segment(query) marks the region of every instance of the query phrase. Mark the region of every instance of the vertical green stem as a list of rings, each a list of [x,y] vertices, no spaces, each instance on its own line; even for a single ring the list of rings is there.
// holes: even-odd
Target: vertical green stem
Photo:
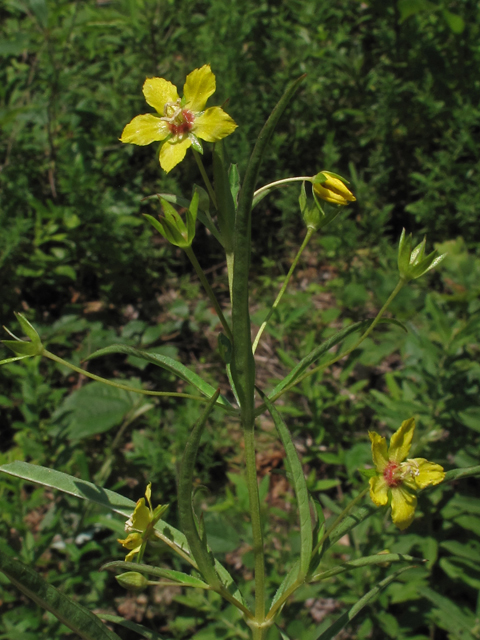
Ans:
[[[212,185],[209,179],[202,161],[201,156],[196,150],[192,149],[196,162],[208,191],[210,198],[216,210],[217,208],[217,203],[215,193]]]
[[[265,615],[265,572],[264,559],[263,536],[261,521],[259,496],[258,489],[255,452],[254,421],[252,420],[250,424],[244,424],[244,434],[246,469],[246,478],[249,496],[255,570],[255,618],[257,622],[263,622]]]
[[[291,278],[299,260],[303,252],[311,238],[315,230],[311,227],[307,229],[307,233],[303,242],[297,253],[289,271],[275,300],[267,316],[263,322],[255,338],[252,349],[253,353],[255,353],[257,347],[262,334],[267,324],[273,313],[278,306]]]
[[[191,246],[184,248],[186,254],[190,260],[197,274],[215,309],[229,340],[233,341],[231,330],[225,318],[221,308],[215,295],[193,251]]]

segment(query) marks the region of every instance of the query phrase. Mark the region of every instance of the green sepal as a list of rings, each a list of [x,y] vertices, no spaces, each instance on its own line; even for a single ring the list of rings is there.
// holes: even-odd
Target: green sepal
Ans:
[[[195,236],[197,215],[199,204],[199,195],[198,191],[194,191],[193,196],[186,214],[187,222],[187,233],[189,244],[192,243]]]
[[[202,155],[203,155],[203,147],[201,142],[193,133],[189,133],[188,137],[191,142],[192,146],[193,149]]]
[[[3,340],[2,343],[16,354],[22,357],[41,355],[44,350],[39,334],[27,319],[21,313],[14,313],[25,335],[30,338],[30,342],[22,340],[16,336],[5,327],[8,334],[14,338],[14,340]],[[0,363],[1,364],[12,360],[8,359]]]
[[[413,250],[411,249],[412,235],[407,237],[403,228],[399,244],[398,257],[398,267],[400,276],[406,281],[417,279],[435,267],[445,258],[447,254],[439,255],[437,250],[432,251],[429,255],[425,257],[426,237]]]

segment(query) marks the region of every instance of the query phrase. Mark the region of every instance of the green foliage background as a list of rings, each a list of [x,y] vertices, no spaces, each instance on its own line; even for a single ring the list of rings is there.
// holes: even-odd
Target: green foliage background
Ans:
[[[155,201],[141,199],[162,190],[190,195],[191,185],[200,180],[192,156],[167,176],[160,171],[154,148],[123,145],[117,140],[125,124],[135,115],[149,111],[140,90],[146,76],[163,76],[181,87],[187,72],[208,62],[217,76],[216,104],[223,104],[240,126],[228,142],[229,153],[243,172],[255,137],[288,81],[306,72],[307,78],[275,135],[261,174],[262,183],[292,175],[312,175],[325,168],[347,175],[357,199],[323,234],[314,240],[259,353],[262,386],[283,374],[315,345],[352,320],[373,316],[395,284],[395,243],[403,226],[450,254],[437,273],[404,291],[391,309],[410,331],[383,330],[350,356],[344,368],[304,381],[304,401],[293,391],[281,406],[301,451],[311,490],[333,514],[362,483],[355,469],[369,463],[368,428],[390,434],[402,420],[415,414],[417,425],[416,453],[451,467],[478,462],[480,425],[478,344],[480,276],[478,204],[480,177],[480,22],[477,1],[463,0],[434,4],[425,0],[365,1],[142,0],[99,1],[5,0],[0,8],[0,310],[3,323],[14,330],[13,310],[25,311],[50,349],[78,364],[93,350],[120,341],[174,356],[199,369],[211,381],[223,375],[216,349],[216,320],[182,255],[149,230],[139,214],[159,212]],[[152,403],[88,383],[56,365],[35,359],[0,368],[0,461],[22,459],[100,481],[136,500],[151,480],[157,502],[171,502],[169,517],[175,523],[175,480],[186,437],[196,417],[196,406],[170,401]],[[426,557],[428,563],[404,574],[347,631],[348,638],[480,639],[480,503],[474,480],[434,490],[420,499],[420,517],[402,536],[379,514],[338,545],[333,561],[388,549]],[[123,536],[123,524],[75,502],[1,477],[0,548],[24,560],[93,610],[120,611],[171,638],[247,637],[234,612],[210,596],[153,591],[148,596],[127,596],[99,566],[121,554],[115,537]],[[199,493],[213,550],[226,554],[248,586],[251,559],[246,518],[246,489],[241,471],[238,426],[217,415],[199,459],[198,478],[211,494]],[[255,217],[254,259],[254,320],[260,323],[303,236],[296,188],[263,200]],[[282,454],[267,421],[260,421],[259,446],[265,513],[271,523],[271,593],[288,568],[289,552],[296,552],[296,515],[290,491],[282,489]],[[321,588],[308,586],[285,613],[285,633],[297,640],[311,640],[391,568],[373,568],[360,574],[344,574]],[[69,637],[57,621],[30,607],[2,578],[0,637],[10,640]],[[172,390],[179,388],[173,377],[133,358],[115,357],[88,365],[101,375]],[[195,247],[221,298],[228,292],[220,253],[212,238],[200,229]],[[151,555],[170,563],[164,549],[156,548]]]

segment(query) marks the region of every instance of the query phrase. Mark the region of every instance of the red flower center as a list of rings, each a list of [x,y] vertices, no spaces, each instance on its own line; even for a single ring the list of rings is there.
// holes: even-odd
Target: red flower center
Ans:
[[[389,461],[383,473],[384,478],[388,486],[393,488],[397,487],[401,484],[402,480],[401,475],[397,473],[398,468],[399,470],[399,465],[393,461]]]
[[[194,113],[188,110],[182,110],[175,119],[174,121],[168,124],[170,132],[175,136],[179,135],[183,135],[187,133],[192,129],[195,118]]]

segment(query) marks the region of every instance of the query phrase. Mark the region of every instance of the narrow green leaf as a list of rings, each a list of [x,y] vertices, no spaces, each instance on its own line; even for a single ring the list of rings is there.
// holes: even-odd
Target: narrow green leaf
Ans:
[[[179,571],[166,569],[143,564],[119,561],[113,561],[102,566],[101,570],[104,570],[114,568],[131,571],[133,569],[136,571],[161,578],[166,578],[184,586],[205,589],[209,589],[209,585],[200,579]]]
[[[471,477],[476,476],[480,476],[480,465],[476,466],[463,468],[453,469],[445,473],[445,478],[443,483],[450,482],[463,478]]]
[[[269,393],[269,398],[273,398],[287,386],[301,376],[306,369],[328,351],[354,332],[366,330],[371,324],[372,320],[367,320],[352,324],[339,332],[314,349],[311,353],[304,357],[284,379],[275,387],[273,391]],[[379,324],[382,323],[394,324],[407,331],[403,324],[393,319],[381,319]]]
[[[119,636],[112,631],[93,613],[78,604],[49,584],[31,568],[17,560],[9,557],[0,551],[0,571],[24,594],[44,609],[52,613],[55,617],[85,640],[120,640]]]
[[[197,374],[189,369],[185,366],[172,358],[156,353],[151,353],[134,348],[130,346],[119,344],[114,344],[99,350],[90,355],[86,360],[114,353],[120,353],[137,357],[159,366],[176,375],[186,382],[192,385],[208,398],[211,398],[215,394],[215,389]],[[233,411],[235,410],[226,398],[220,396],[217,402],[217,406]]]
[[[414,557],[409,555],[393,553],[394,554],[377,554],[346,562],[336,567],[312,576],[310,582],[317,582],[348,571],[372,565],[376,565],[401,561],[423,563],[427,562],[423,559]]]
[[[332,532],[325,544],[324,551],[325,551],[327,547],[334,544],[359,524],[375,513],[379,508],[372,504],[368,504],[358,509],[350,515],[346,516]]]
[[[270,609],[274,606],[281,597],[296,581],[298,576],[300,563],[297,560],[287,573],[275,594],[271,604]]]
[[[164,640],[159,634],[154,631],[148,629],[142,625],[123,618],[122,617],[108,614],[99,614],[99,617],[105,620],[119,625],[127,629],[134,631],[148,640]]]
[[[20,360],[30,357],[31,356],[25,355],[21,355],[23,356],[19,356],[8,358],[5,359],[0,361],[0,365],[7,364]]]
[[[406,571],[411,569],[414,567],[404,567],[382,581],[361,598],[349,611],[345,613],[332,625],[326,630],[315,638],[313,640],[332,640],[348,623],[352,621],[357,614],[368,604],[383,590],[401,574]]]
[[[292,440],[290,433],[279,412],[263,393],[259,392],[267,407],[273,419],[286,453],[291,472],[291,477],[297,500],[299,512],[301,545],[299,570],[297,580],[303,581],[308,572],[309,567],[312,554],[312,523],[310,511],[309,495],[302,465]]]
[[[250,425],[254,418],[254,402],[255,364],[252,352],[251,331],[249,308],[249,276],[251,245],[251,210],[254,190],[264,153],[276,126],[285,109],[292,98],[304,76],[290,84],[268,119],[259,135],[249,160],[244,180],[239,195],[239,201],[235,221],[234,245],[233,298],[232,320],[234,340],[231,370],[233,380],[241,403],[244,423]]]
[[[213,558],[200,538],[194,516],[192,505],[193,477],[197,453],[205,426],[219,394],[218,389],[210,401],[192,430],[186,444],[178,480],[178,508],[180,524],[201,573],[209,585],[218,590],[220,583],[219,579],[215,571]]]
[[[55,470],[19,461],[0,466],[0,471],[16,477],[67,493],[76,497],[90,501],[121,515],[126,518],[130,517],[135,507],[135,502],[117,493],[67,474]],[[155,525],[156,535],[174,550],[179,549],[185,553],[189,553],[187,541],[184,535],[166,522],[160,520]]]

